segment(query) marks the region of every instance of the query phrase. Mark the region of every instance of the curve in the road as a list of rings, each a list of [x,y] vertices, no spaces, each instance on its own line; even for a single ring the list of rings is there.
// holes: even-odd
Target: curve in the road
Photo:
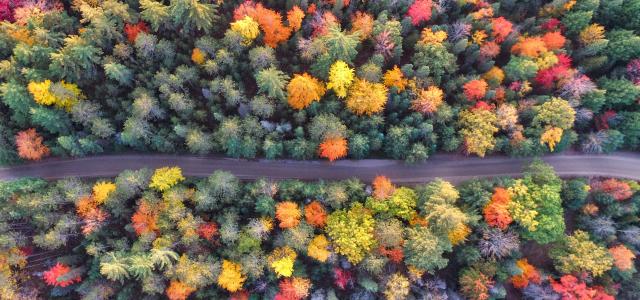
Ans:
[[[214,170],[223,170],[231,172],[241,179],[246,180],[261,178],[315,180],[338,180],[356,177],[364,181],[371,181],[376,175],[385,175],[398,184],[412,184],[425,182],[438,178],[456,182],[482,177],[517,176],[521,174],[522,167],[533,159],[529,158],[512,158],[501,156],[481,158],[447,154],[436,154],[426,162],[407,166],[403,161],[369,159],[356,161],[344,160],[331,163],[323,161],[261,160],[247,160],[213,157],[177,155],[127,154],[125,155],[108,155],[69,159],[53,159],[0,169],[0,180],[9,180],[24,177],[37,177],[47,179],[58,179],[66,177],[112,177],[127,169],[133,170],[147,167],[151,169],[167,166],[180,166],[185,176],[201,177],[210,175]],[[586,155],[573,153],[547,156],[541,158],[553,166],[558,174],[563,177],[583,176],[588,177],[613,177],[640,180],[640,153],[616,153],[609,155]]]

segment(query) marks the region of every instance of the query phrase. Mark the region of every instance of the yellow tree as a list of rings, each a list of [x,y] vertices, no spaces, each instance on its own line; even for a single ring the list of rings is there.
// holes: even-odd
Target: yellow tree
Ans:
[[[164,167],[162,168],[156,169],[151,179],[149,187],[150,187],[162,192],[167,190],[176,184],[186,179],[182,175],[182,170],[178,167]]]
[[[249,16],[245,16],[244,18],[234,22],[230,24],[231,26],[231,30],[240,34],[244,39],[243,44],[246,46],[250,45],[258,36],[260,32],[259,27],[259,23]]]
[[[100,181],[102,182],[97,182],[93,187],[93,197],[96,202],[100,204],[104,202],[107,198],[109,194],[116,190],[116,186],[114,183],[110,182]]]
[[[540,142],[542,144],[547,144],[552,152],[553,152],[557,143],[560,142],[563,133],[563,129],[558,127],[550,127],[541,135]]]
[[[329,75],[329,81],[327,85],[327,89],[333,89],[337,96],[344,99],[347,95],[347,91],[352,84],[354,80],[354,70],[347,65],[344,61],[338,60],[330,66]]]
[[[464,110],[460,113],[459,120],[459,124],[461,128],[460,133],[464,139],[465,146],[468,153],[476,154],[483,158],[486,152],[494,148],[495,144],[494,134],[499,130],[496,126],[497,122],[497,117],[492,111],[484,109],[472,109],[470,110]]]
[[[431,86],[426,89],[419,91],[416,99],[411,102],[411,109],[418,112],[425,114],[431,114],[435,113],[443,102],[443,97],[444,93],[441,89],[435,86]]]
[[[306,73],[301,74],[295,74],[287,86],[288,96],[288,103],[292,108],[300,110],[306,108],[314,101],[319,101],[326,91],[323,83],[319,80]]]
[[[57,107],[65,109],[66,111],[70,111],[73,106],[80,100],[84,98],[78,86],[74,84],[61,81],[57,83],[53,83],[48,79],[42,82],[30,82],[27,87],[28,90],[33,97],[35,102],[41,105],[54,105]]]
[[[218,285],[223,288],[230,292],[235,292],[241,289],[243,285],[246,278],[242,273],[241,265],[237,263],[227,260],[223,260],[222,270],[217,280]]]
[[[349,92],[349,96],[346,101],[347,108],[357,115],[371,115],[379,112],[383,110],[388,98],[388,90],[383,84],[377,83],[373,83],[363,79],[356,79]]]

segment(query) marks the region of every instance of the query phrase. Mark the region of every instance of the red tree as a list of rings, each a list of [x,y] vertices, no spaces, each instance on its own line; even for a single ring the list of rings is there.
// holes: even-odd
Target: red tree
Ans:
[[[53,286],[66,287],[74,283],[80,282],[82,280],[79,276],[66,279],[67,275],[72,270],[67,266],[61,263],[58,263],[43,273],[43,277],[45,281],[48,285]]]
[[[407,15],[411,18],[413,26],[417,26],[423,21],[429,21],[432,15],[432,9],[433,5],[432,0],[416,0],[409,8]]]
[[[127,36],[127,38],[130,43],[134,43],[139,33],[142,32],[148,33],[149,32],[149,28],[148,27],[143,21],[139,21],[138,23],[134,24],[125,24],[124,29],[124,31]]]

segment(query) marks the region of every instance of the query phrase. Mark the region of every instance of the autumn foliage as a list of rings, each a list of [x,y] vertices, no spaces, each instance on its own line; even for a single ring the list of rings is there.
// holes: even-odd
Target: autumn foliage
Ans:
[[[519,275],[515,275],[511,277],[511,281],[514,287],[521,289],[527,287],[531,281],[532,282],[538,284],[542,281],[539,273],[534,266],[530,264],[526,258],[522,258],[524,259],[519,259],[516,263],[517,268],[521,270]]]
[[[552,31],[554,32],[549,32],[545,33],[542,37],[542,39],[547,49],[551,50],[555,50],[563,48],[565,44],[566,40],[562,33],[558,31]]]
[[[129,42],[133,44],[134,43],[135,43],[137,37],[140,32],[143,32],[148,33],[149,31],[147,24],[142,21],[139,21],[139,22],[135,24],[131,24],[127,23],[124,27],[124,31],[126,35]]]
[[[323,158],[327,158],[330,162],[344,157],[347,155],[348,148],[346,139],[341,137],[329,137],[324,140],[319,146],[319,156]]]
[[[304,213],[305,211],[305,218],[307,223],[313,226],[320,228],[325,227],[326,223],[327,214],[323,206],[320,202],[316,200],[305,206]]]
[[[371,115],[382,111],[386,104],[388,97],[388,90],[383,84],[377,83],[373,83],[363,79],[356,79],[349,91],[349,96],[346,101],[347,108],[357,115]]]
[[[513,221],[510,214],[508,210],[509,204],[511,201],[511,197],[509,193],[506,189],[498,187],[496,188],[492,197],[489,203],[484,207],[483,212],[484,218],[488,225],[497,227],[503,230],[507,228]]]
[[[279,222],[279,228],[290,228],[298,226],[300,222],[301,214],[300,210],[298,206],[295,202],[287,201],[277,203],[276,208],[276,218]]]
[[[512,47],[511,52],[514,54],[522,55],[523,56],[530,57],[534,58],[540,56],[542,53],[547,51],[546,45],[542,38],[538,37],[526,37],[521,39]]]
[[[407,15],[411,18],[413,26],[417,26],[424,21],[425,22],[430,20],[432,15],[432,10],[433,4],[432,0],[417,0],[408,8]]]
[[[398,92],[404,91],[408,83],[408,81],[404,76],[401,70],[396,66],[394,68],[386,72],[383,77],[384,83],[385,86],[390,88],[395,87]]]
[[[309,291],[311,287],[311,281],[306,278],[294,277],[292,278],[286,278],[281,281],[279,285],[280,289],[274,300],[297,300],[306,299],[309,294]]]
[[[201,224],[198,227],[197,231],[199,236],[209,241],[212,241],[214,237],[218,235],[218,227],[216,223],[212,222],[205,222]]]
[[[416,98],[411,103],[411,109],[418,112],[425,114],[431,114],[435,113],[442,104],[444,102],[443,97],[444,93],[441,89],[435,86],[431,86],[426,89],[420,90]]]
[[[488,86],[487,82],[482,79],[475,79],[477,80],[472,80],[464,84],[463,88],[464,94],[469,101],[475,101],[483,99],[486,93]]]
[[[372,194],[375,198],[380,200],[385,199],[391,196],[395,192],[395,187],[390,180],[390,179],[385,176],[380,175],[375,177],[372,183],[373,188],[373,192]]]
[[[137,235],[141,235],[153,232],[157,232],[159,230],[157,225],[158,215],[157,211],[151,207],[151,206],[146,200],[142,200],[139,205],[137,211],[133,215],[131,219],[133,227]]]
[[[634,269],[634,260],[636,256],[632,251],[623,245],[619,245],[608,249],[608,250],[611,255],[613,259],[613,263],[615,267],[622,271],[628,271]]]
[[[500,17],[492,19],[492,34],[494,37],[496,42],[501,44],[512,31],[513,29],[513,24],[509,21],[507,20],[503,17]]]
[[[24,159],[33,160],[39,160],[44,157],[49,155],[50,152],[48,147],[42,143],[44,139],[37,133],[35,129],[31,128],[23,131],[18,132],[15,137],[15,141],[17,148],[19,156]]]
[[[172,280],[166,290],[166,294],[169,299],[172,300],[186,300],[189,296],[189,295],[195,291],[195,289],[182,282],[174,280]]]
[[[623,201],[630,198],[634,194],[629,184],[623,181],[618,180],[613,178],[600,181],[595,181],[591,184],[591,188],[595,191],[601,191],[609,194],[618,201]]]
[[[58,262],[52,267],[48,271],[43,272],[43,276],[44,280],[47,284],[51,286],[66,287],[72,284],[77,283],[81,281],[81,277],[73,277],[65,280],[61,278],[63,278],[72,270],[66,265]]]
[[[318,101],[325,95],[326,90],[322,82],[306,73],[301,74],[295,74],[287,86],[288,96],[288,102],[291,107],[298,110],[306,108],[314,101]]]
[[[234,20],[238,20],[242,19],[246,16],[248,16],[259,23],[260,27],[264,34],[264,43],[270,47],[275,48],[278,44],[287,40],[291,34],[293,28],[285,26],[282,22],[282,17],[280,13],[264,7],[261,3],[255,3],[250,0],[248,0],[240,5],[234,12]],[[293,17],[294,23],[296,16]]]
[[[302,11],[297,5],[293,5],[295,6],[289,10],[287,14],[287,20],[290,27],[295,31],[299,30],[301,28],[303,19],[304,19],[305,15],[304,11]]]
[[[551,280],[551,285],[552,289],[562,297],[562,300],[585,299],[612,300],[614,300],[614,298],[606,293],[601,289],[589,287],[585,283],[581,281],[573,275],[563,275],[559,281]]]

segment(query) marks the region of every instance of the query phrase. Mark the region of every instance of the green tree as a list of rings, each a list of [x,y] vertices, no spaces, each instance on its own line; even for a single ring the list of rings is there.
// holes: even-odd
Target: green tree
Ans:
[[[451,244],[447,239],[432,233],[429,228],[420,226],[416,227],[410,227],[405,229],[406,241],[404,247],[404,254],[406,263],[420,269],[425,270],[432,274],[436,271],[446,267],[448,263],[448,259],[444,258],[443,254],[452,250]]]
[[[586,272],[596,277],[603,275],[607,271],[611,269],[613,265],[613,259],[605,247],[599,245],[591,241],[589,234],[580,230],[576,230],[571,236],[567,236],[563,243],[556,248],[552,249],[550,255],[554,261],[557,269],[565,274],[570,273],[578,273]]]
[[[326,231],[332,242],[337,253],[344,255],[351,263],[359,263],[371,250],[375,245],[374,231],[375,221],[368,210],[363,207],[361,203],[356,203],[348,210],[338,210],[333,212],[327,219],[327,224]]]
[[[281,71],[274,67],[269,67],[258,72],[255,77],[260,92],[267,94],[270,97],[282,100],[286,100],[285,88],[290,77]]]
[[[567,101],[560,98],[554,97],[549,100],[537,107],[537,113],[532,122],[532,126],[551,126],[560,128],[564,130],[572,128],[575,120],[575,111]]]
[[[240,184],[238,179],[232,174],[228,172],[217,170],[206,179],[198,183],[196,193],[194,196],[194,200],[196,204],[196,209],[203,211],[210,211],[217,210],[236,201],[240,194]]]

